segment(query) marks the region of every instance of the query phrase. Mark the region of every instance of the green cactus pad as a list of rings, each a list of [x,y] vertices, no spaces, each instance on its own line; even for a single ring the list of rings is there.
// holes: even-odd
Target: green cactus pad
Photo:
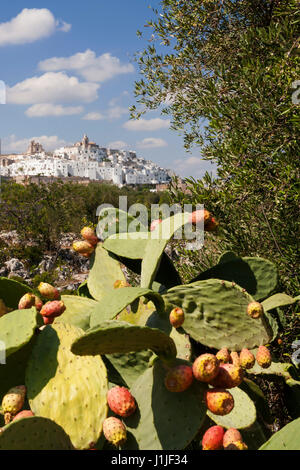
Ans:
[[[118,261],[108,252],[104,249],[99,242],[95,251],[91,257],[91,267],[87,282],[88,289],[93,298],[99,301],[106,295],[109,290],[113,290],[115,281],[118,280],[126,281],[125,277]]]
[[[135,233],[138,232],[147,232],[147,227],[129,213],[117,208],[112,207],[108,207],[103,209],[96,215],[98,216],[97,235],[101,240],[104,240],[115,234],[129,232]]]
[[[32,293],[32,289],[28,286],[24,285],[17,281],[3,277],[0,277],[0,299],[2,299],[7,307],[17,310],[20,299],[28,292]]]
[[[190,214],[186,213],[179,213],[165,220],[160,224],[156,228],[151,234],[151,240],[148,241],[142,262],[141,281],[141,287],[146,287],[151,288],[152,284],[155,279],[161,260],[164,251],[167,244],[173,236],[175,232],[188,223]]]
[[[87,280],[86,280],[78,287],[77,291],[77,295],[81,297],[92,298],[92,297],[88,289],[87,282]]]
[[[283,293],[278,293],[266,299],[262,302],[263,307],[265,311],[268,311],[278,307],[289,305],[295,303],[295,299]]]
[[[102,424],[108,413],[106,397],[108,386],[106,369],[100,356],[94,357],[76,356],[70,350],[72,342],[84,334],[83,330],[63,323],[55,323],[46,327],[39,336],[32,353],[26,372],[27,395],[31,409],[36,415],[51,419],[61,426],[70,437],[73,445],[76,449],[88,449],[91,442],[96,442],[102,433]]]
[[[141,297],[145,297],[145,298],[153,301],[159,311],[164,310],[164,302],[161,296],[149,289],[145,289],[137,287],[128,287],[124,288],[120,288],[108,293],[102,300],[95,305],[90,317],[90,327],[93,328],[98,325],[107,320],[111,320],[114,318],[128,306]]]
[[[61,296],[61,300],[65,303],[66,308],[65,312],[61,316],[56,318],[54,323],[61,323],[61,322],[73,325],[86,331],[90,326],[90,315],[92,311],[98,303],[94,300],[83,297],[69,295]]]
[[[174,342],[170,337],[160,330],[151,328],[133,325],[126,322],[113,320],[104,322],[99,326],[89,330],[81,337],[75,340],[70,350],[75,354],[82,355],[95,355],[121,353],[126,353],[140,351],[150,349],[157,354],[169,357],[176,357],[176,347]]]
[[[240,287],[229,282],[215,279],[210,279],[183,286],[179,286],[171,289],[163,296],[166,306],[166,314],[169,314],[171,310],[175,306],[183,308],[185,315],[185,320],[182,328],[195,340],[211,348],[220,349],[225,347],[231,350],[238,351],[244,348],[250,349],[259,345],[268,343],[274,334],[269,318],[265,315],[262,319],[253,319],[247,315],[247,305],[254,299]]]
[[[0,318],[0,355],[3,355],[3,345],[5,348],[6,358],[21,348],[29,342],[33,336],[38,326],[38,316],[37,311],[34,307],[30,309],[12,311]]]
[[[41,417],[35,416],[33,417],[25,418],[12,422],[3,428],[0,433],[0,450],[74,450],[69,437],[63,429],[52,420]]]
[[[237,387],[236,387],[229,390],[232,395],[234,399],[234,407],[230,413],[224,416],[215,415],[211,411],[207,411],[208,416],[213,420],[216,424],[228,429],[230,428],[243,429],[248,428],[254,424],[256,420],[256,409],[254,403],[244,391]]]
[[[254,367],[246,371],[250,374],[257,375],[270,375],[283,377],[285,380],[294,379],[294,373],[293,375],[294,367],[291,363],[287,363],[275,362],[272,360],[270,367],[266,368],[262,368],[256,361]],[[258,349],[254,349],[250,352],[256,356],[257,350]]]
[[[145,350],[136,352],[124,354],[110,354],[105,356],[111,364],[115,370],[119,373],[123,380],[129,388],[132,387],[135,382],[143,373],[149,366],[151,358],[154,356],[153,352],[150,350]]]
[[[300,418],[299,418],[284,426],[281,430],[276,433],[265,443],[258,450],[300,450],[300,438],[299,440],[300,432]]]
[[[260,300],[266,298],[277,287],[278,277],[276,266],[271,262],[265,259],[257,257],[244,257],[242,258],[234,256],[230,251],[226,257],[221,259],[217,265],[199,275],[190,282],[194,282],[214,278],[234,282],[247,291],[256,300]]]
[[[124,450],[130,449],[149,450],[183,450],[194,439],[202,425],[206,416],[206,408],[203,398],[207,386],[195,381],[185,392],[179,393],[174,393],[170,392],[165,388],[164,379],[167,372],[160,360],[156,360],[152,368],[146,370],[135,383],[132,387],[131,392],[135,398],[138,406],[137,412],[126,420],[126,424],[127,430],[132,437],[124,447]],[[184,361],[177,360],[176,364],[190,364]]]

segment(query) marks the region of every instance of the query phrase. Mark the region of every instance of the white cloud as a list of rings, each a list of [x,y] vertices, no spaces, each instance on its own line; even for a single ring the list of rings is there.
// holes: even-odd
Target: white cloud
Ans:
[[[212,172],[214,176],[216,173],[216,167],[213,163],[204,160],[198,157],[190,156],[191,157],[179,159],[174,161],[174,168],[175,172],[182,176],[188,177],[192,176],[198,178],[202,178],[207,171]]]
[[[119,140],[121,141],[117,141],[111,142],[107,145],[108,148],[113,149],[123,149],[128,148],[128,144],[126,142]]]
[[[137,143],[137,147],[145,149],[150,148],[166,147],[168,145],[166,141],[160,138],[146,138],[141,141]]]
[[[46,151],[50,151],[63,146],[71,144],[62,139],[57,136],[39,136],[21,139],[19,139],[14,135],[10,136],[3,139],[3,148],[5,153],[21,153],[26,152],[27,149],[31,140],[35,140],[37,142],[41,143]]]
[[[39,62],[39,69],[47,72],[64,71],[71,70],[76,72],[89,81],[96,82],[103,82],[109,80],[115,76],[122,74],[132,73],[135,70],[132,64],[121,64],[120,59],[111,55],[110,53],[105,53],[97,57],[96,53],[88,48],[85,52],[76,54],[69,57],[55,57]]]
[[[60,31],[69,32],[71,25],[55,19],[54,15],[47,9],[29,9],[25,8],[15,17],[9,21],[4,23],[0,23],[0,46],[31,43],[42,38],[48,37],[56,31]]]
[[[49,103],[42,103],[40,104],[36,104],[27,109],[25,113],[28,117],[38,117],[53,116],[57,116],[76,115],[82,113],[84,109],[82,106],[72,107],[65,107],[61,105],[56,105]]]
[[[7,89],[7,102],[15,104],[29,104],[52,103],[56,103],[83,102],[87,103],[95,101],[98,97],[98,90],[100,85],[94,83],[84,82],[80,82],[77,77],[70,77],[62,72],[57,73],[46,73],[42,76],[29,78]]]
[[[98,112],[91,112],[87,114],[81,119],[95,121],[105,119],[105,116]]]
[[[112,106],[108,109],[107,114],[108,118],[112,120],[121,118],[123,115],[128,114],[129,114],[129,112],[128,108],[123,107],[119,106]]]
[[[144,119],[134,120],[136,121],[131,120],[126,122],[123,126],[126,129],[132,131],[152,131],[159,130],[165,128],[169,128],[170,124],[170,120],[166,120],[159,118],[154,118],[148,120]]]

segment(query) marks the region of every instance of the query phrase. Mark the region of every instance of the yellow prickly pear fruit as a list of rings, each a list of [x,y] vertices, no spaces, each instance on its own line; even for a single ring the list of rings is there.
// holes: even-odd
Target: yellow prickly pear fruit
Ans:
[[[84,227],[81,231],[81,236],[92,245],[95,246],[99,241],[94,229],[90,227]]]
[[[250,369],[254,366],[255,362],[255,357],[248,349],[244,348],[240,353],[240,364],[242,368],[246,369]]]
[[[23,384],[22,386],[17,386],[10,389],[7,394],[3,397],[2,404],[2,409],[4,414],[5,424],[8,424],[13,418],[22,408],[24,404],[26,392],[26,388]]]
[[[230,392],[224,389],[220,388],[214,388],[206,391],[204,397],[207,408],[214,414],[222,416],[229,414],[232,410],[234,406],[234,399]]]
[[[42,296],[48,300],[59,300],[60,298],[60,294],[58,290],[58,289],[51,285],[50,284],[41,282],[38,287],[38,289]]]
[[[215,355],[207,353],[201,355],[194,361],[193,366],[193,371],[194,377],[198,380],[202,382],[208,383],[216,377],[218,373],[219,369],[219,362]]]
[[[259,365],[263,368],[269,368],[272,362],[270,351],[264,346],[260,346],[258,349],[256,356],[256,360]]]
[[[184,312],[181,308],[177,307],[170,312],[169,319],[171,324],[174,328],[178,328],[182,326],[184,322],[185,318]]]
[[[114,284],[114,289],[129,287],[130,287],[130,283],[129,285],[126,281],[122,280],[116,280]]]
[[[243,380],[244,375],[242,368],[233,364],[224,364],[220,364],[217,376],[209,382],[209,383],[215,387],[225,388],[228,389],[233,388],[240,385]]]
[[[22,310],[24,309],[28,309],[32,308],[35,304],[35,298],[34,294],[28,293],[26,293],[20,300],[18,305],[18,309]]]
[[[127,438],[127,433],[126,428],[124,424],[120,419],[113,417],[109,417],[104,420],[103,425],[103,432],[106,439],[116,447],[120,447],[121,446],[126,442]]]
[[[264,313],[264,310],[262,304],[258,302],[252,302],[248,304],[247,309],[247,314],[252,318],[256,319],[261,318]]]
[[[95,246],[94,246],[89,242],[85,240],[86,241],[78,241],[73,243],[73,250],[85,257],[90,257],[91,255],[95,250]]]
[[[231,358],[230,359],[230,354],[228,349],[227,348],[223,348],[217,352],[216,355],[216,356],[220,363],[229,363]]]
[[[239,354],[237,352],[233,351],[230,353],[231,363],[237,367],[240,367],[240,363]]]

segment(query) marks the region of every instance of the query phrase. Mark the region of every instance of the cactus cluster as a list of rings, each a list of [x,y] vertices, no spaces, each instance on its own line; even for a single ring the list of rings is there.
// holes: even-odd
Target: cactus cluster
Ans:
[[[193,441],[201,439],[202,450],[245,450],[253,448],[274,448],[275,435],[268,442],[257,419],[257,410],[262,400],[247,374],[280,374],[294,395],[299,394],[300,381],[290,369],[291,365],[276,363],[271,356],[267,345],[277,338],[278,326],[272,312],[280,306],[291,304],[298,300],[283,294],[274,294],[277,276],[274,264],[261,258],[240,258],[230,252],[221,257],[217,265],[184,285],[165,249],[175,232],[186,224],[203,222],[204,231],[216,231],[218,223],[207,210],[195,213],[177,214],[169,219],[159,220],[148,231],[111,235],[102,244],[92,228],[86,227],[81,232],[83,240],[75,243],[72,249],[91,259],[88,280],[78,290],[78,295],[60,295],[58,288],[42,282],[36,291],[13,280],[0,277],[0,353],[5,354],[6,362],[0,366],[0,400],[3,426],[0,433],[0,449],[68,449],[177,450],[186,449]],[[124,275],[124,265],[141,275],[141,286],[132,287]],[[281,430],[286,446],[295,446],[293,438],[289,441],[288,432]],[[255,443],[249,438],[251,429],[256,429],[259,437]],[[300,427],[296,419],[292,430]],[[43,443],[38,437],[43,433]],[[118,215],[126,218],[126,212]]]

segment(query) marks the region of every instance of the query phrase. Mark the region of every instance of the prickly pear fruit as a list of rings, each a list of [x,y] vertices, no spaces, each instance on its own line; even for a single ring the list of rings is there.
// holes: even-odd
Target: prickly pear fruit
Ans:
[[[116,414],[123,417],[128,417],[134,413],[137,407],[135,399],[127,388],[118,386],[116,386],[108,391],[107,398],[108,405],[111,410]]]
[[[219,362],[215,355],[207,353],[201,355],[194,361],[193,366],[193,371],[194,377],[198,380],[202,382],[209,383],[217,376],[219,369]]]
[[[230,359],[230,354],[228,349],[227,348],[223,348],[217,352],[216,355],[216,356],[220,363],[229,363],[231,358]]]
[[[169,370],[164,380],[165,386],[170,392],[182,392],[188,389],[192,383],[194,378],[192,369],[190,366],[182,365],[178,365]]]
[[[223,439],[223,446],[225,450],[230,444],[231,444],[237,441],[242,441],[243,439],[241,434],[237,429],[233,428],[229,428],[225,433]]]
[[[257,351],[256,356],[256,360],[259,365],[263,368],[269,368],[272,362],[270,351],[264,346],[260,346]]]
[[[26,392],[26,387],[23,385],[17,386],[10,389],[7,394],[3,397],[2,404],[2,409],[4,414],[5,424],[8,424],[12,419],[22,408],[24,404]]]
[[[86,241],[78,241],[73,243],[73,250],[82,255],[86,257],[90,257],[91,255],[95,250],[95,246],[94,246],[89,242],[85,240]]]
[[[63,301],[48,301],[42,308],[40,312],[40,314],[44,317],[48,317],[55,318],[61,315],[66,309],[66,307]]]
[[[33,297],[35,297],[35,301],[34,305],[39,312],[43,306],[43,302],[42,301],[39,297],[35,296]]]
[[[174,328],[178,328],[182,326],[184,322],[185,317],[184,312],[181,308],[177,307],[171,311],[169,316],[169,320],[171,324]]]
[[[126,281],[122,280],[116,280],[114,284],[114,289],[129,287],[130,287],[130,283],[129,285]]]
[[[216,230],[218,228],[219,224],[215,218],[213,216],[211,219],[207,221],[204,225],[204,230],[208,232],[212,232]]]
[[[264,312],[264,310],[262,304],[258,302],[252,302],[248,304],[247,309],[247,314],[251,317],[255,319],[257,319],[263,316]]]
[[[13,421],[24,418],[26,418],[34,416],[34,413],[30,410],[22,410],[24,411],[20,411],[13,419]]]
[[[99,241],[94,229],[90,227],[84,227],[81,231],[81,236],[92,245],[95,246]]]
[[[57,288],[48,283],[45,283],[41,282],[38,287],[38,289],[42,296],[48,300],[59,300],[60,298],[60,294]]]
[[[248,446],[241,440],[239,440],[234,442],[233,442],[227,446],[224,450],[248,450]]]
[[[223,416],[229,414],[232,410],[234,406],[234,399],[230,392],[224,389],[220,388],[214,388],[206,391],[204,395],[205,402],[208,409],[214,414]]]
[[[240,366],[240,362],[239,355],[237,352],[233,351],[230,353],[231,363],[234,365],[238,367]]]
[[[218,426],[213,426],[208,429],[203,436],[202,441],[202,450],[218,450],[222,449],[223,446],[223,442],[224,430],[222,427],[217,425]]]
[[[209,383],[215,387],[225,388],[228,389],[233,388],[241,384],[244,375],[241,367],[236,366],[232,364],[224,364],[220,364],[217,376],[209,382]]]
[[[104,420],[103,425],[103,432],[106,439],[115,446],[117,447],[121,446],[126,442],[127,438],[127,433],[126,428],[124,424],[120,419],[113,417],[109,417]]]
[[[35,295],[30,293],[26,293],[20,300],[18,305],[18,309],[22,310],[24,309],[28,309],[32,308],[35,304]]]
[[[155,219],[157,220],[153,220],[150,226],[150,231],[154,231],[159,224],[162,223],[162,219]]]
[[[246,369],[250,369],[254,366],[255,362],[255,357],[248,349],[244,348],[240,353],[240,364],[242,368]]]
[[[209,220],[211,220],[211,215],[209,211],[200,209],[191,213],[189,217],[188,222],[194,224],[200,223],[203,221],[205,226],[205,223],[208,223]]]

